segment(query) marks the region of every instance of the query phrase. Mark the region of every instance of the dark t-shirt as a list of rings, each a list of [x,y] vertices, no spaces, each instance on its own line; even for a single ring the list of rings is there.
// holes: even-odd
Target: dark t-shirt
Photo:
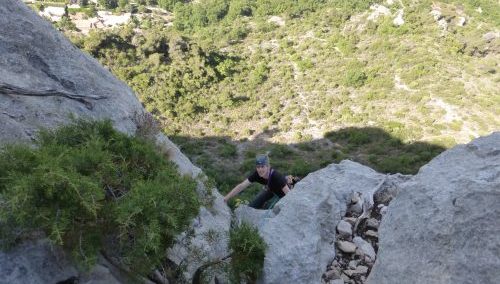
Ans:
[[[282,189],[286,184],[286,180],[284,176],[278,172],[274,170],[272,170],[272,175],[271,173],[269,184],[267,179],[265,179],[260,176],[259,175],[257,171],[254,171],[248,178],[249,181],[253,183],[253,182],[257,182],[264,185],[268,186],[269,190],[278,195],[281,199],[285,194],[282,190]]]

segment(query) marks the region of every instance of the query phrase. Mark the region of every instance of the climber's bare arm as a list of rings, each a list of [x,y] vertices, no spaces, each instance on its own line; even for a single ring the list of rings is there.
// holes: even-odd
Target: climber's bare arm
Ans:
[[[285,185],[282,189],[283,193],[285,193],[285,195],[289,193],[290,191],[289,187],[287,186],[289,185]]]
[[[233,197],[238,194],[246,188],[251,184],[249,180],[247,179],[245,179],[245,180],[236,186],[224,197],[224,201],[226,202]]]

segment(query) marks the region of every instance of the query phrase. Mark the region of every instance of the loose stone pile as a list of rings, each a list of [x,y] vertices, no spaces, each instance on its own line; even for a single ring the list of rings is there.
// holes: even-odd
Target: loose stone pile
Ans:
[[[386,212],[388,204],[392,198],[384,198],[381,196],[375,196],[374,201],[374,206],[370,210],[367,218],[362,218],[363,208],[363,201],[360,195],[355,193],[352,198],[345,216],[337,225],[336,257],[328,267],[323,276],[324,283],[335,284],[342,284],[346,283],[353,284],[358,284],[365,283],[367,277],[375,261],[378,248],[378,228],[382,217]]]

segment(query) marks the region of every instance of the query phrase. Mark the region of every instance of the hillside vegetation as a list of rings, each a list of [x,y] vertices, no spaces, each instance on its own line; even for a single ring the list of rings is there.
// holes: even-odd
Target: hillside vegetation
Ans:
[[[251,170],[254,154],[270,150],[272,162],[283,172],[304,175],[329,163],[348,158],[361,162],[383,172],[413,173],[444,149],[500,129],[499,50],[500,5],[494,0],[438,1],[305,0],[295,1],[245,0],[210,0],[189,2],[171,0],[157,2],[161,7],[173,10],[174,20],[171,26],[153,14],[134,20],[126,26],[110,30],[93,30],[87,37],[71,31],[67,33],[75,44],[95,57],[134,89],[146,108],[160,120],[167,135],[226,192]]]

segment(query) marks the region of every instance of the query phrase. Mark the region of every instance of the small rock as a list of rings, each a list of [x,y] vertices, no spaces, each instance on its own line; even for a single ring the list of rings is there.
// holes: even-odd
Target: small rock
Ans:
[[[499,37],[500,37],[500,33],[498,32],[488,32],[483,35],[483,40],[487,41],[485,42],[490,42]]]
[[[271,16],[268,20],[269,23],[273,23],[279,26],[285,26],[285,20],[282,18],[278,16]]]
[[[363,255],[367,255],[371,258],[374,259],[376,258],[376,254],[371,244],[360,237],[355,237],[353,240],[354,244],[360,249]]]
[[[465,17],[459,17],[457,21],[457,26],[463,27],[465,25],[466,21]]]
[[[339,270],[335,269],[331,270],[330,270],[325,273],[325,274],[326,279],[330,279],[328,280],[335,279],[339,279],[341,274]]]
[[[338,241],[337,243],[338,249],[342,251],[342,252],[349,253],[354,253],[356,250],[356,246],[354,243],[346,241]]]
[[[361,257],[363,257],[364,256],[363,251],[358,248],[357,248],[355,252],[355,255]]]
[[[354,204],[359,202],[360,200],[360,196],[358,192],[354,192],[356,193],[353,193],[351,200],[351,203]]]
[[[357,219],[358,218],[350,217],[345,217],[343,220],[351,224],[352,225],[354,225]]]
[[[351,260],[353,261],[350,261],[348,267],[351,269],[355,269],[357,267],[358,263],[359,262],[355,260]]]
[[[352,235],[352,225],[349,223],[343,220],[342,220],[338,223],[337,227],[337,230],[340,235],[341,236],[348,237]]]
[[[438,26],[443,30],[447,30],[448,24],[448,23],[445,19],[442,19],[438,20]]]
[[[351,279],[350,278],[345,272],[345,270],[341,275],[341,279],[345,280],[343,281],[346,282],[350,282]]]
[[[393,20],[393,24],[397,26],[400,26],[404,24],[405,22],[403,18],[403,11],[401,8],[397,13],[395,18]]]
[[[433,10],[429,13],[434,17],[435,21],[438,21],[443,17],[441,11],[437,10]]]
[[[356,267],[356,269],[349,269],[344,271],[344,272],[347,276],[351,277],[359,275],[366,275],[366,274],[368,271],[368,267],[360,265],[361,266]]]
[[[354,276],[355,270],[353,269],[347,269],[349,270],[344,270],[343,273],[349,277],[349,278],[353,276]]]
[[[362,208],[362,202],[358,202],[356,203],[355,203],[349,206],[349,211],[354,213],[361,214],[363,209]]]
[[[361,265],[359,266],[357,266],[355,270],[354,275],[362,275],[367,273],[368,271],[368,267]]]
[[[366,225],[369,228],[378,229],[380,224],[380,223],[377,219],[373,218],[371,218],[367,220]]]
[[[371,14],[366,18],[369,20],[374,21],[378,18],[382,16],[386,16],[391,14],[391,13],[390,9],[382,5],[378,4],[374,4],[370,6],[371,11],[372,10]]]
[[[379,212],[380,212],[381,215],[385,215],[387,212],[387,206],[382,206],[384,207],[381,207]]]
[[[369,237],[378,238],[378,233],[372,230],[369,230],[365,232],[365,235]]]
[[[368,256],[364,256],[364,260],[370,267],[373,266],[373,260]]]

